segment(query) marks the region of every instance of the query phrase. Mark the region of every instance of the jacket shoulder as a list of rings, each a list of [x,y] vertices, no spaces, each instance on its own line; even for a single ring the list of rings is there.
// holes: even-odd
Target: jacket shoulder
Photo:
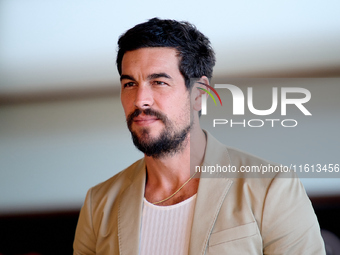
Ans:
[[[245,177],[252,178],[298,178],[295,172],[287,166],[267,160],[234,148],[227,147],[227,153],[230,158],[231,164],[235,166],[240,173]]]
[[[98,201],[103,198],[109,195],[112,196],[117,196],[131,183],[135,176],[139,174],[145,167],[144,159],[140,159],[128,167],[105,181],[94,186],[88,191],[91,193],[92,201]]]

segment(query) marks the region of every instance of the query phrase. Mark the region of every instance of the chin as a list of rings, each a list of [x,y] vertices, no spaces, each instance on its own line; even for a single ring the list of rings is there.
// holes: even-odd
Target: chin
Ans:
[[[154,139],[155,137],[150,130],[150,128],[148,128],[142,127],[144,128],[140,128],[131,130],[130,131],[137,135],[138,139],[142,141],[147,141],[151,139]]]
[[[152,127],[154,128],[148,127],[141,127],[143,128],[138,128],[140,129],[136,132],[142,136],[146,136],[151,138],[154,139],[158,138],[162,133],[163,131],[164,133],[164,128],[158,128]]]

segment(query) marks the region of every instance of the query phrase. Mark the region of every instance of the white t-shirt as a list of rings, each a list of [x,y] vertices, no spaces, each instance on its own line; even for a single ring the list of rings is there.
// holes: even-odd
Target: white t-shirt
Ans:
[[[196,193],[195,195],[177,204],[169,206],[163,206],[153,205],[144,198],[143,207],[141,233],[140,255],[186,255],[188,254],[189,244],[193,219],[195,205],[196,203]]]

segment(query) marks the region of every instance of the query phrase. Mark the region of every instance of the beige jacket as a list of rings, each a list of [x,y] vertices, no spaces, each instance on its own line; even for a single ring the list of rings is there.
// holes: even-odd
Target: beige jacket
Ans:
[[[229,178],[227,173],[216,173],[211,175],[207,173],[202,175],[199,185],[189,249],[189,255],[211,254],[267,254],[318,255],[325,254],[324,246],[317,220],[310,202],[300,181],[291,174],[286,178],[271,178]],[[123,171],[104,182],[90,189],[87,194],[85,202],[80,214],[74,242],[74,255],[88,255],[92,254],[103,255],[135,255],[139,254],[139,248],[142,208],[145,184],[145,164],[143,158]],[[204,165],[233,165],[238,168],[243,165],[255,165],[266,164],[266,162],[250,155],[225,147],[209,134],[207,134],[207,144]]]

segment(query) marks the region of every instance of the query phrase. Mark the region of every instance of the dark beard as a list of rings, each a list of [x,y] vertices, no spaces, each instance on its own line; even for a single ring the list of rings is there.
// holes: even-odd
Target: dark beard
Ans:
[[[162,114],[151,109],[142,110],[137,109],[133,113],[129,115],[127,119],[128,127],[131,133],[134,145],[141,151],[147,155],[156,158],[164,157],[173,155],[181,151],[184,147],[183,143],[186,139],[193,123],[191,123],[183,129],[177,132],[174,130],[174,126],[170,123],[167,117]],[[155,116],[164,123],[165,127],[164,129],[158,138],[149,138],[149,128],[144,128],[140,137],[140,139],[136,132],[132,131],[131,126],[134,118],[141,114],[142,112],[146,115]]]

